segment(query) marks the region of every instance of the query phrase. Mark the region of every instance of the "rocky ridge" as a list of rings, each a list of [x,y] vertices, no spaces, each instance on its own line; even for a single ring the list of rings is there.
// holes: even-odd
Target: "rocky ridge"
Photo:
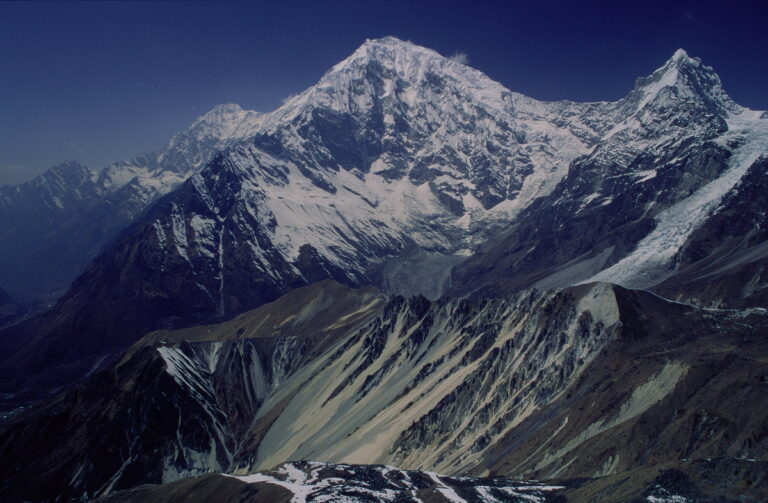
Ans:
[[[671,469],[680,459],[764,459],[766,422],[738,404],[759,400],[765,386],[760,357],[765,351],[766,310],[705,310],[667,301],[646,293],[600,283],[547,292],[530,291],[496,300],[441,300],[386,298],[372,290],[358,292],[327,281],[294,291],[276,302],[219,325],[153,333],[144,338],[116,364],[44,406],[18,415],[0,428],[0,452],[8,475],[2,488],[8,498],[38,501],[88,498],[148,483],[167,483],[194,475],[219,471],[243,475],[265,470],[292,459],[320,459],[335,463],[377,463],[457,475],[546,480],[596,479],[646,468],[638,487],[653,481],[653,465]]]

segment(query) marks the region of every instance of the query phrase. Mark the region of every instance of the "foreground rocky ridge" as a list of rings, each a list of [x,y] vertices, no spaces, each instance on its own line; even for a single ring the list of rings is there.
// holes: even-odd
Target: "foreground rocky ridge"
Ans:
[[[328,462],[379,463],[449,474],[491,475],[526,480],[601,479],[626,474],[633,482],[627,498],[639,496],[663,469],[680,469],[681,460],[728,457],[721,463],[738,463],[738,458],[767,459],[768,423],[748,405],[759,402],[765,391],[768,315],[764,310],[703,310],[606,284],[585,285],[554,292],[529,291],[499,299],[429,301],[420,297],[387,299],[373,290],[355,291],[327,281],[297,290],[273,303],[219,325],[153,333],[140,341],[117,363],[49,404],[24,413],[0,427],[0,460],[5,479],[1,488],[9,501],[60,501],[86,499],[146,483],[166,483],[204,472],[254,473],[293,459],[321,459]],[[763,494],[740,477],[731,483],[745,494]],[[688,475],[691,487],[705,488],[693,472]],[[581,485],[580,494],[600,494],[594,486]]]
[[[302,503],[308,501],[325,502],[368,503],[372,501],[397,501],[405,503],[512,503],[563,502],[668,503],[714,503],[756,501],[764,499],[765,492],[762,488],[768,480],[768,461],[719,459],[686,460],[647,467],[607,477],[564,481],[558,485],[544,484],[534,481],[518,481],[501,478],[447,477],[428,472],[405,471],[386,466],[344,465],[313,462],[286,463],[273,470],[235,477],[222,474],[207,474],[164,485],[148,486],[118,493],[98,500],[106,503],[169,502],[203,503],[215,498],[217,502],[260,503]]]
[[[184,481],[166,486],[152,487],[118,494],[103,499],[104,502],[125,503],[140,501],[179,501],[182,497],[189,501],[207,501],[213,493],[218,502],[230,500],[246,503],[303,503],[308,501],[321,502],[388,502],[417,503],[436,502],[469,503],[543,503],[560,499],[555,495],[564,487],[548,485],[536,482],[441,476],[432,472],[406,471],[387,466],[335,464],[312,462],[296,462],[284,464],[272,470],[244,476],[211,475]]]

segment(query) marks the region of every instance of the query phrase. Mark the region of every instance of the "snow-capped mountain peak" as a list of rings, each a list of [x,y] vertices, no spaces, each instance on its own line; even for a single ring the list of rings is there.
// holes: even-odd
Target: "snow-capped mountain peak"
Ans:
[[[201,168],[204,163],[210,160],[210,153],[221,150],[233,142],[252,136],[260,122],[261,113],[254,111],[242,109],[239,105],[229,103],[215,106],[212,110],[201,116],[187,129],[176,135],[171,139],[158,157],[158,161],[165,169],[181,172],[195,171]]]
[[[690,59],[690,58],[687,52],[682,48],[678,48],[673,54],[671,58],[670,57],[670,61],[675,60],[679,60]]]
[[[736,112],[739,108],[722,88],[721,80],[711,67],[704,65],[699,58],[690,57],[684,49],[678,49],[667,62],[648,77],[637,79],[634,94],[637,101],[636,110],[640,110],[650,103],[656,106],[667,106],[672,102],[682,100],[693,102],[703,105],[708,112],[724,116],[729,113]]]
[[[367,41],[349,56],[329,70],[316,85],[289,100],[283,107],[264,117],[261,130],[280,139],[290,149],[312,144],[314,159],[333,158],[333,163],[314,162],[313,183],[335,188],[334,177],[323,168],[375,174],[389,182],[406,179],[416,186],[429,184],[429,191],[459,216],[475,208],[487,211],[505,201],[518,201],[508,209],[513,212],[553,187],[551,181],[561,178],[571,159],[588,151],[588,139],[596,134],[572,118],[578,105],[562,102],[551,106],[511,92],[479,71],[445,58],[436,52],[392,37]],[[522,190],[525,179],[536,180],[526,191]],[[525,191],[526,198],[518,198]]]
[[[390,36],[367,41],[348,57],[330,69],[312,89],[313,104],[349,110],[353,104],[364,104],[357,99],[352,103],[338,100],[345,96],[339,92],[358,81],[364,80],[369,82],[375,92],[371,96],[373,102],[389,102],[398,101],[401,105],[416,106],[425,98],[432,97],[424,94],[429,89],[438,92],[458,88],[474,92],[484,101],[490,101],[497,107],[509,107],[504,102],[512,93],[479,71],[451,60],[430,49]]]
[[[199,137],[203,135],[220,139],[233,139],[246,137],[251,134],[262,114],[258,112],[244,109],[237,104],[231,103],[217,105],[194,121],[190,128],[175,136],[169,142],[169,146],[178,143],[180,138],[196,134]]]
[[[85,166],[75,161],[65,161],[55,166],[27,183],[15,186],[2,187],[0,194],[0,214],[10,222],[28,215],[47,211],[51,211],[57,214],[64,213],[71,210],[70,206],[80,206],[100,190],[93,181],[93,172]]]
[[[398,74],[404,78],[419,72],[417,66],[422,66],[429,60],[438,61],[446,59],[434,50],[417,45],[409,41],[405,41],[392,36],[373,39],[368,39],[349,56],[332,67],[325,75],[336,73],[350,67],[377,62],[398,70]]]
[[[537,198],[547,196],[570,171],[579,189],[569,190],[583,207],[608,204],[618,180],[646,180],[658,173],[637,160],[656,152],[654,162],[671,168],[679,164],[677,151],[711,140],[728,129],[724,118],[707,110],[730,103],[713,71],[680,50],[624,99],[614,103],[540,102],[509,91],[482,73],[408,42],[389,37],[368,41],[328,71],[316,84],[269,114],[254,114],[230,104],[217,107],[170,143],[194,160],[183,138],[204,146],[209,128],[217,132],[215,147],[224,150],[147,222],[153,247],[161,249],[160,274],[173,264],[211,272],[191,280],[183,287],[219,316],[245,305],[257,305],[286,287],[329,277],[350,284],[368,283],[370,271],[409,249],[445,255],[467,255],[510,223]],[[273,290],[242,285],[244,275],[263,279]],[[245,290],[255,292],[253,298],[239,298]],[[687,185],[699,187],[698,177]]]
[[[214,106],[210,111],[198,118],[195,122],[209,121],[216,120],[216,118],[234,114],[239,114],[246,111],[239,104],[233,103],[223,103]]]
[[[91,171],[85,166],[76,161],[65,161],[51,168],[40,177],[40,181],[44,180],[53,181],[57,180],[60,183],[65,183],[69,180],[78,180],[90,178]]]

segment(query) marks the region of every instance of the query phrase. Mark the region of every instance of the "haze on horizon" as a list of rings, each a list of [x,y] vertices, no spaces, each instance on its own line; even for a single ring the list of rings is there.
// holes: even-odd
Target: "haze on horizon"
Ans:
[[[0,96],[0,184],[20,183],[65,160],[76,160],[94,168],[161,147],[169,137],[218,103],[232,102],[261,112],[276,109],[284,98],[314,84],[327,69],[350,54],[366,39],[392,35],[462,59],[514,91],[545,100],[569,99],[579,101],[615,100],[628,93],[636,77],[650,74],[679,47],[713,67],[723,80],[724,87],[737,103],[755,109],[768,109],[768,31],[768,2],[736,1],[726,7],[715,1],[650,2],[627,5],[607,1],[582,4],[555,0],[539,6],[514,2],[369,2],[335,1],[323,2],[131,3],[63,3],[32,2],[0,4]]]

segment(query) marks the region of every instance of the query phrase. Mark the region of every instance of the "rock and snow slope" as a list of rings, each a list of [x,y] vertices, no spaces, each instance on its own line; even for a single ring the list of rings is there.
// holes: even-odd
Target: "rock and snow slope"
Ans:
[[[129,163],[120,163],[99,174],[95,187],[128,194],[124,225],[161,193],[204,164],[203,169],[150,208],[91,264],[51,312],[25,326],[23,338],[56,341],[73,333],[85,340],[96,339],[86,353],[119,347],[153,328],[186,324],[237,313],[269,301],[298,286],[328,277],[352,285],[366,284],[382,274],[381,263],[404,253],[465,254],[493,235],[533,199],[552,190],[574,158],[589,151],[617,112],[615,104],[541,103],[509,91],[476,70],[446,59],[430,50],[391,38],[370,41],[327,73],[320,82],[272,113],[260,115],[220,106],[170,142],[165,152]],[[91,250],[63,255],[78,260],[93,254],[114,228],[112,221],[105,232],[102,218],[92,218],[84,225],[79,215],[71,226],[55,226]],[[114,206],[110,199],[94,211],[100,215]],[[386,278],[381,282],[397,289],[397,282]],[[114,313],[110,320],[92,313]],[[436,296],[440,289],[427,285]],[[54,363],[39,362],[38,369]]]
[[[310,243],[335,262],[348,258],[350,231],[405,236],[415,228],[423,228],[414,238],[422,246],[444,252],[466,252],[492,233],[486,217],[504,220],[553,187],[564,174],[570,160],[588,151],[604,128],[610,104],[542,103],[510,92],[477,71],[443,58],[434,52],[391,38],[369,42],[326,74],[320,82],[273,113],[263,115],[231,105],[219,105],[169,141],[163,150],[111,165],[101,171],[61,166],[21,186],[0,188],[0,232],[2,236],[0,286],[26,297],[55,296],[75,277],[106,243],[151,203],[207,164],[217,153],[240,140],[256,138],[254,157],[232,159],[242,167],[281,164],[278,180],[252,179],[254,183],[271,186],[270,209],[280,229],[275,238],[287,261],[296,261],[301,244]],[[340,221],[339,215],[360,214],[349,226]],[[333,196],[338,208],[329,210],[329,194]],[[319,232],[331,233],[326,241],[316,239]],[[79,246],[66,242],[74,232]],[[384,233],[375,231],[384,221],[388,228]],[[431,230],[431,220],[439,220],[436,231]],[[65,196],[77,194],[77,202]]]
[[[189,287],[210,292],[214,313],[238,311],[227,298],[230,288],[243,291],[237,281],[227,281],[233,270],[247,270],[283,291],[282,284],[305,283],[326,276],[351,284],[368,283],[367,270],[371,266],[413,247],[443,254],[467,254],[496,233],[535,198],[547,194],[565,174],[570,160],[589,151],[616,107],[611,104],[542,103],[511,92],[475,70],[449,60],[432,51],[391,38],[370,41],[332,69],[315,86],[293,98],[277,111],[264,115],[253,137],[225,151],[198,175],[192,178],[151,220],[155,235],[134,236],[146,247],[157,244],[166,261],[183,260],[178,266],[210,270],[219,280],[217,285],[205,283],[212,278],[201,278]],[[252,305],[258,300],[240,299],[238,303]]]
[[[590,281],[608,281],[636,288],[649,288],[675,273],[671,266],[675,257],[691,236],[719,207],[724,198],[742,180],[749,169],[762,157],[768,155],[768,122],[761,112],[741,109],[727,116],[728,132],[717,138],[718,144],[732,147],[725,171],[718,177],[695,190],[687,197],[663,210],[654,216],[656,221],[654,229],[640,241],[629,255],[592,277]]]
[[[248,475],[232,476],[249,484],[271,484],[284,488],[292,493],[291,503],[304,503],[310,501],[345,502],[372,501],[383,502],[411,501],[415,503],[422,503],[436,497],[454,503],[482,502],[487,503],[510,503],[523,500],[533,503],[543,503],[550,500],[549,495],[563,487],[542,484],[538,482],[511,481],[462,477],[445,477],[429,471],[407,471],[384,465],[357,465],[311,462],[284,463],[275,470]]]
[[[153,329],[178,327],[239,313],[291,291],[286,297],[222,324],[151,333],[115,363],[51,402],[11,420],[0,428],[0,473],[10,474],[0,488],[11,501],[77,499],[212,471],[245,475],[296,459],[385,464],[450,473],[497,474],[542,478],[621,477],[638,469],[656,473],[686,458],[764,459],[767,451],[765,421],[749,407],[764,395],[766,310],[701,309],[599,282],[546,291],[601,276],[629,285],[656,286],[686,300],[694,289],[707,303],[752,305],[765,296],[766,117],[732,103],[712,70],[680,51],[625,98],[612,104],[543,103],[509,92],[476,71],[409,43],[388,38],[368,42],[309,89],[270,114],[254,115],[228,107],[218,111],[233,141],[219,144],[205,123],[196,129],[206,149],[223,148],[201,170],[157,202],[87,269],[53,310],[8,332],[3,375],[27,375],[33,368],[60,382]],[[373,290],[356,292],[318,280],[332,278],[351,286],[370,283],[376,275],[397,290],[391,271],[404,275],[432,256],[446,262],[485,243],[479,253],[454,269],[452,289],[476,294],[468,299],[385,298]],[[700,287],[727,276],[720,292]],[[185,174],[205,161],[191,154]]]

